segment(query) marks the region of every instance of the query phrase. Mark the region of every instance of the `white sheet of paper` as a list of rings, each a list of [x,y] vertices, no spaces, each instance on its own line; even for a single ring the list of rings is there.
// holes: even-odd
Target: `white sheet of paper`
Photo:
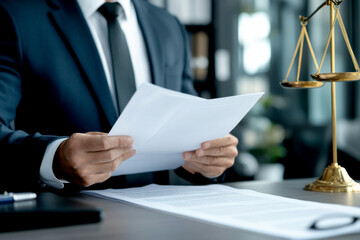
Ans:
[[[356,221],[351,224],[353,217],[360,218],[360,208],[331,204],[326,204],[314,202],[298,200],[256,192],[251,190],[237,189],[222,185],[192,186],[161,186],[152,184],[144,187],[124,189],[112,189],[93,191],[83,191],[87,194],[117,201],[124,201],[155,209],[219,224],[270,235],[292,239],[314,239],[325,238],[347,234],[360,232],[360,221]],[[313,223],[321,218],[322,227],[327,228],[322,230],[316,230],[309,228]]]
[[[136,155],[122,163],[117,170],[113,172],[113,176],[127,174],[174,169],[184,164],[181,153],[199,148],[202,142],[223,137],[232,130],[255,104],[264,93],[259,93],[220,98],[208,100],[159,87],[148,83],[144,83],[139,87],[109,133],[110,136],[119,135],[128,135],[133,137],[136,151]]]

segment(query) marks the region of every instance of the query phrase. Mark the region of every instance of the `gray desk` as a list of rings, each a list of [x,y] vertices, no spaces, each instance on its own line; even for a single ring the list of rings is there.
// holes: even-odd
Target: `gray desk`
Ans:
[[[98,207],[104,210],[104,218],[101,223],[37,230],[6,233],[0,234],[0,239],[42,239],[46,240],[57,239],[82,239],[86,240],[97,239],[103,239],[108,240],[112,239],[131,240],[167,240],[190,239],[202,240],[247,239],[251,240],[258,239],[280,239],[268,236],[218,225],[208,223],[144,208],[124,203],[120,203],[88,196],[81,196],[73,199]],[[261,192],[266,193],[299,199],[330,203],[335,203],[360,207],[360,194],[333,193],[324,193],[310,192],[302,190],[305,184],[313,181],[313,179],[298,179],[296,180],[288,180],[281,182],[264,182],[260,181],[232,183],[228,185],[238,188],[252,189]],[[354,239],[360,239],[360,234],[332,238],[345,240]]]

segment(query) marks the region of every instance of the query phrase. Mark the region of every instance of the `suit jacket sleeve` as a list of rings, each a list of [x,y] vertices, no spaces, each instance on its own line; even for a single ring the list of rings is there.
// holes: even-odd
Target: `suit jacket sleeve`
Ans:
[[[0,179],[0,191],[14,191],[35,190],[38,186],[38,178],[39,170],[42,158],[47,145],[58,137],[52,136],[44,136],[39,133],[32,133],[30,134],[20,130],[15,130],[14,123],[17,109],[22,97],[22,88],[21,81],[22,73],[20,69],[22,64],[21,41],[18,36],[16,27],[11,15],[4,7],[0,6],[0,100]]]

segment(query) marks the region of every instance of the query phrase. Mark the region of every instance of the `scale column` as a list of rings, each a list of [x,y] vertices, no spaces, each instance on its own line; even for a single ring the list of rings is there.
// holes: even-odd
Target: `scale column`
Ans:
[[[335,82],[331,82],[331,98],[332,118],[332,145],[333,161],[333,165],[338,165],[337,154],[337,146],[336,115],[336,87]],[[331,62],[331,73],[335,73],[335,32],[334,30],[332,31],[331,42],[330,52]],[[332,1],[328,1],[330,4],[330,21],[332,24],[335,20],[335,15],[334,4]]]

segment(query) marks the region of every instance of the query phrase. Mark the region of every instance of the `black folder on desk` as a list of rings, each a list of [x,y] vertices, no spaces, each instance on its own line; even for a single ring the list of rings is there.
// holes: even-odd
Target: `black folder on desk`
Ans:
[[[32,200],[5,204],[0,204],[0,232],[4,232],[33,229],[54,227],[99,222],[101,219],[101,210],[95,208],[91,206],[51,193],[40,193],[36,200]]]

